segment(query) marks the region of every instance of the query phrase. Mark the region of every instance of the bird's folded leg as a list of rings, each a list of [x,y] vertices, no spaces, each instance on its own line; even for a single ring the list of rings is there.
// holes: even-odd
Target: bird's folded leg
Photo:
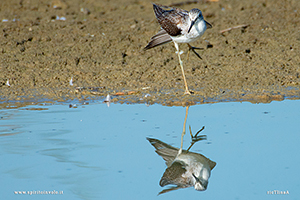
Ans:
[[[202,135],[198,136],[199,133],[204,130],[205,127],[204,126],[193,136],[190,128],[190,132],[192,140],[192,141],[196,142],[201,140],[205,140],[206,139],[206,135]]]
[[[192,141],[191,144],[187,150],[188,151],[190,150],[193,145],[197,142],[202,140],[206,140],[207,139],[206,135],[200,135],[198,136],[199,133],[204,130],[205,127],[204,126],[194,135],[193,135],[191,130],[191,126],[189,126],[189,129]]]
[[[189,48],[188,55],[188,59],[189,57],[189,52],[192,51],[194,52],[192,53],[195,53],[198,58],[202,59],[201,56],[194,50],[204,50],[204,48],[194,47],[187,43],[187,44]]]

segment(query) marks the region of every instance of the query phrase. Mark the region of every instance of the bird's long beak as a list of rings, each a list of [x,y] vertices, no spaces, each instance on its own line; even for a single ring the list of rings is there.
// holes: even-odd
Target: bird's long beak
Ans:
[[[200,182],[199,178],[194,175],[194,173],[192,173],[193,176],[196,180],[196,182]]]
[[[200,180],[199,178],[194,175],[194,173],[192,173],[193,177],[197,180],[195,181],[198,182],[206,189],[208,184],[208,182],[204,180]]]
[[[207,29],[212,28],[212,26],[209,22],[205,21]]]
[[[188,30],[188,34],[195,23],[195,21],[192,21],[190,26]]]

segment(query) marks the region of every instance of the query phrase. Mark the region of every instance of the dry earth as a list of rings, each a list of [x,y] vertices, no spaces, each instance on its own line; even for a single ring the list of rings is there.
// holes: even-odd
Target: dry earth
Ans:
[[[201,60],[191,53],[187,60],[187,45],[180,45],[185,52],[182,56],[188,84],[194,95],[184,95],[184,85],[174,45],[170,43],[147,51],[142,50],[150,38],[160,29],[153,12],[151,1],[135,0],[33,0],[0,0],[0,89],[2,102],[26,100],[40,101],[45,99],[58,100],[103,98],[108,94],[112,95],[113,101],[135,103],[147,102],[168,105],[180,105],[209,102],[228,101],[268,102],[288,98],[300,98],[300,0],[237,0],[201,1],[197,3],[185,4],[178,6],[187,10],[198,8],[202,10],[205,19],[214,26],[192,45],[205,48],[199,52],[203,59]],[[166,1],[159,0],[155,3],[166,5],[185,2],[180,0]],[[247,25],[247,27],[233,29],[220,34],[220,31],[239,25]],[[69,85],[72,77],[73,85]]]

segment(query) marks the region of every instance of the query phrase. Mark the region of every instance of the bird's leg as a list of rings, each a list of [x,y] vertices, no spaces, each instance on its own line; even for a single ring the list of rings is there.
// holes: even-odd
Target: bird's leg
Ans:
[[[200,55],[194,50],[196,49],[201,50],[205,49],[203,48],[194,47],[187,43],[187,44],[189,48],[188,55],[189,57],[189,52],[192,50],[196,55],[198,58],[202,59]]]
[[[189,129],[192,141],[191,144],[187,150],[188,151],[190,150],[193,145],[197,142],[202,140],[206,140],[206,138],[207,140],[206,135],[202,135],[198,136],[199,133],[204,130],[205,127],[204,126],[193,136],[191,129],[191,126],[189,126]]]
[[[189,95],[191,94],[188,88],[188,87],[185,76],[183,67],[183,63],[180,57],[180,53],[178,44],[175,42],[174,42],[176,50],[177,50],[177,54],[179,59],[179,61],[181,68],[184,81],[185,85],[185,94],[189,94]]]
[[[187,119],[189,106],[186,107],[186,112],[184,121],[183,130],[181,137],[181,146],[179,150],[178,155],[181,154],[183,147],[183,138],[185,134],[186,127],[186,123]]]

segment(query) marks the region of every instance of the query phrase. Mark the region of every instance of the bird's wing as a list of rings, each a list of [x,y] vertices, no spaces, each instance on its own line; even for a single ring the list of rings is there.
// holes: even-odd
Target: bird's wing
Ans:
[[[147,50],[154,47],[167,43],[172,41],[171,37],[169,35],[164,29],[160,29],[160,30],[157,34],[152,37],[150,42],[148,44],[144,49],[145,50]]]
[[[166,161],[167,166],[170,166],[175,159],[178,153],[179,149],[171,146],[157,139],[151,138],[147,138],[147,139],[151,144],[151,145],[155,147],[155,152],[160,156]]]
[[[208,163],[211,170],[216,166],[216,162],[212,161],[209,159]]]
[[[152,39],[156,39],[154,38],[158,37],[168,34],[165,30],[161,28],[157,33],[158,34],[156,34],[152,37],[150,38]]]
[[[159,195],[172,191],[177,190],[183,188],[180,186],[173,186],[175,187],[171,187],[167,189],[165,189],[160,192],[159,192],[158,196]]]
[[[188,17],[188,11],[182,9],[174,8],[170,9],[172,10],[165,10],[163,9],[159,6],[155,4],[153,4],[153,8],[157,19],[162,28],[171,36],[177,36],[181,34],[181,30],[177,25],[177,24],[182,22],[182,20]]]
[[[176,161],[177,162],[173,162],[171,166],[166,169],[159,183],[161,187],[163,187],[167,185],[171,184],[183,187],[185,187],[185,181],[183,181],[182,173],[183,175],[186,171],[184,163]]]

